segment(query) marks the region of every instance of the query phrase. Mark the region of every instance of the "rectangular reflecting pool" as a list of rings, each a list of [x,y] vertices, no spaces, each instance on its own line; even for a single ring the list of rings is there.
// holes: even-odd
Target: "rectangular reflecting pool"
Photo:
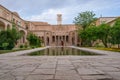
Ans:
[[[89,52],[82,51],[78,49],[67,47],[52,47],[45,49],[35,52],[27,54],[27,55],[32,56],[58,56],[71,55],[92,55],[90,56],[95,55],[100,55],[98,54],[97,54]]]

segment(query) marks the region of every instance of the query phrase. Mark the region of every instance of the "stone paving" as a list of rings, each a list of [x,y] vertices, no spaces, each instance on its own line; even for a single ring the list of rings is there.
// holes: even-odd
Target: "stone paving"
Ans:
[[[106,55],[94,56],[21,56],[21,54],[25,54],[30,52],[40,50],[45,48],[36,49],[30,50],[20,51],[11,53],[3,54],[0,55],[0,80],[120,80],[120,53],[116,52],[105,51],[95,50],[91,49],[74,47],[72,46],[73,48],[77,48],[83,50],[91,51],[92,52],[96,52],[100,54],[104,54]]]

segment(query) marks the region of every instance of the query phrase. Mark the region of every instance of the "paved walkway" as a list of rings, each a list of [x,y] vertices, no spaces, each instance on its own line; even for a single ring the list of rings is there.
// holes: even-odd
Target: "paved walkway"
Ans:
[[[100,54],[104,54],[106,55],[96,56],[33,56],[21,56],[21,54],[25,54],[29,52],[36,51],[45,48],[41,48],[30,50],[20,51],[7,54],[1,54],[0,57],[0,80],[120,80],[120,53],[107,51],[103,51],[90,49],[84,48],[73,47],[73,48],[77,48],[83,50],[91,51],[92,52],[96,52]]]

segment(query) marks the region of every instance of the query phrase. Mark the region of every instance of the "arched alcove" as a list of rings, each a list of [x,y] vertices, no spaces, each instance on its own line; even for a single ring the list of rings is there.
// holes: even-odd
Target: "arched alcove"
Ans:
[[[47,45],[49,45],[49,37],[47,37]]]
[[[22,36],[20,40],[20,43],[25,43],[25,35],[26,35],[24,30],[20,30],[20,32]]]
[[[5,30],[5,26],[4,22],[0,21],[0,31]]]
[[[10,29],[10,25],[8,23],[7,28],[8,29]]]

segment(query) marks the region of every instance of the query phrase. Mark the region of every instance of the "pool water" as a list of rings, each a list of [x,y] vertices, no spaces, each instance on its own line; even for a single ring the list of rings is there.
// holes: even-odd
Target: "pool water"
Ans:
[[[97,54],[88,52],[82,51],[78,49],[67,47],[52,47],[45,49],[35,52],[27,54],[27,55],[32,56],[58,56],[71,55],[99,55]]]

